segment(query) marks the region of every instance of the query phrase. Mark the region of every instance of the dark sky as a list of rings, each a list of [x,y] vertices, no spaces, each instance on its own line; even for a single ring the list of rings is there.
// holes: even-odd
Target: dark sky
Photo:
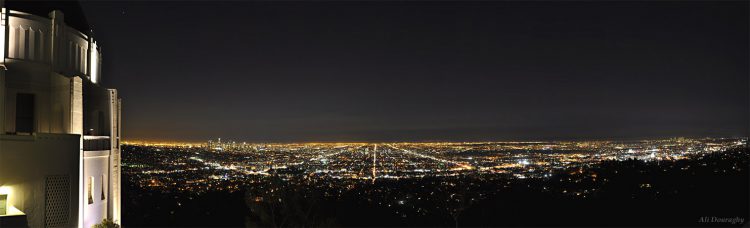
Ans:
[[[106,2],[83,2],[84,10],[104,51],[103,85],[117,88],[123,98],[123,129],[126,140],[204,140],[217,137],[251,141],[383,141],[641,138],[683,136],[747,136],[749,95],[748,1],[725,2],[540,2],[238,2]]]

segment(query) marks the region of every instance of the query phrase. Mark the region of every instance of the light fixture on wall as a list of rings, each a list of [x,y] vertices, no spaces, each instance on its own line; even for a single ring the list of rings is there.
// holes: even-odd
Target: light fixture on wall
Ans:
[[[8,197],[10,194],[10,188],[6,186],[2,186],[1,188],[0,186],[0,215],[6,215],[8,211]]]

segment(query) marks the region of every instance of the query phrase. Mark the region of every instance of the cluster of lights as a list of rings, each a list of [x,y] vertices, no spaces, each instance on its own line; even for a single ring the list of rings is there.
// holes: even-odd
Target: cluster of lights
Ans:
[[[301,177],[303,181],[330,180],[374,181],[378,179],[402,179],[432,177],[451,177],[481,173],[504,175],[520,179],[549,177],[550,173],[572,167],[586,166],[608,160],[620,160],[635,159],[647,161],[672,160],[684,159],[692,154],[708,153],[746,145],[746,139],[669,139],[627,142],[605,141],[577,142],[480,142],[386,143],[382,144],[364,143],[302,143],[280,144],[252,144],[242,143],[244,147],[234,147],[230,150],[214,150],[214,146],[227,146],[223,143],[198,145],[190,143],[143,142],[139,143],[129,142],[125,145],[144,147],[156,152],[171,152],[157,154],[161,156],[174,156],[143,161],[148,162],[158,161],[162,163],[149,165],[126,160],[124,167],[136,168],[136,174],[154,177],[144,179],[143,186],[189,190],[207,190],[224,187],[234,189],[247,180],[256,181],[268,175],[279,175],[289,179]]]

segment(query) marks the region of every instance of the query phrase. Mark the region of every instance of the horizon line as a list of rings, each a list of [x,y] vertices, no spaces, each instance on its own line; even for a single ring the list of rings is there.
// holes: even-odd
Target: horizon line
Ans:
[[[382,140],[378,141],[374,140],[370,141],[366,140],[360,141],[349,141],[343,140],[339,141],[333,140],[329,141],[325,140],[305,140],[291,141],[287,140],[279,141],[246,141],[228,140],[236,143],[259,144],[369,144],[392,143],[533,143],[556,142],[588,142],[611,141],[632,141],[655,140],[665,140],[681,138],[690,139],[748,139],[748,136],[672,136],[670,137],[655,137],[619,138],[576,139],[550,139],[546,140],[538,139],[519,139],[513,140],[509,139],[503,140],[404,140],[400,141],[396,140]],[[158,145],[170,145],[183,144],[187,145],[200,144],[206,144],[208,140],[199,141],[187,140],[138,140],[123,140],[121,144],[126,145],[153,144]]]

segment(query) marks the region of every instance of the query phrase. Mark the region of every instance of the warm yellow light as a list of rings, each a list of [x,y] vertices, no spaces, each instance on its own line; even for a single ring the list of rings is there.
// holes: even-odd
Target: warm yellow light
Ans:
[[[6,13],[6,8],[2,8],[0,14],[0,63],[4,63],[5,55],[5,39],[6,23],[7,23],[5,15],[7,12]]]
[[[24,213],[15,207],[11,205],[8,205],[7,214],[8,215],[24,215]]]
[[[8,186],[1,186],[0,189],[0,195],[10,195],[12,191],[11,191],[12,189]]]
[[[99,64],[97,46],[96,42],[92,41],[91,43],[90,56],[90,73],[89,71],[90,76],[90,80],[94,83],[98,83],[99,79]]]
[[[1,188],[0,186],[0,215],[4,215],[8,214],[8,207],[9,203],[8,202],[9,199],[8,198],[10,194],[11,189],[10,188],[6,186],[2,186]]]

